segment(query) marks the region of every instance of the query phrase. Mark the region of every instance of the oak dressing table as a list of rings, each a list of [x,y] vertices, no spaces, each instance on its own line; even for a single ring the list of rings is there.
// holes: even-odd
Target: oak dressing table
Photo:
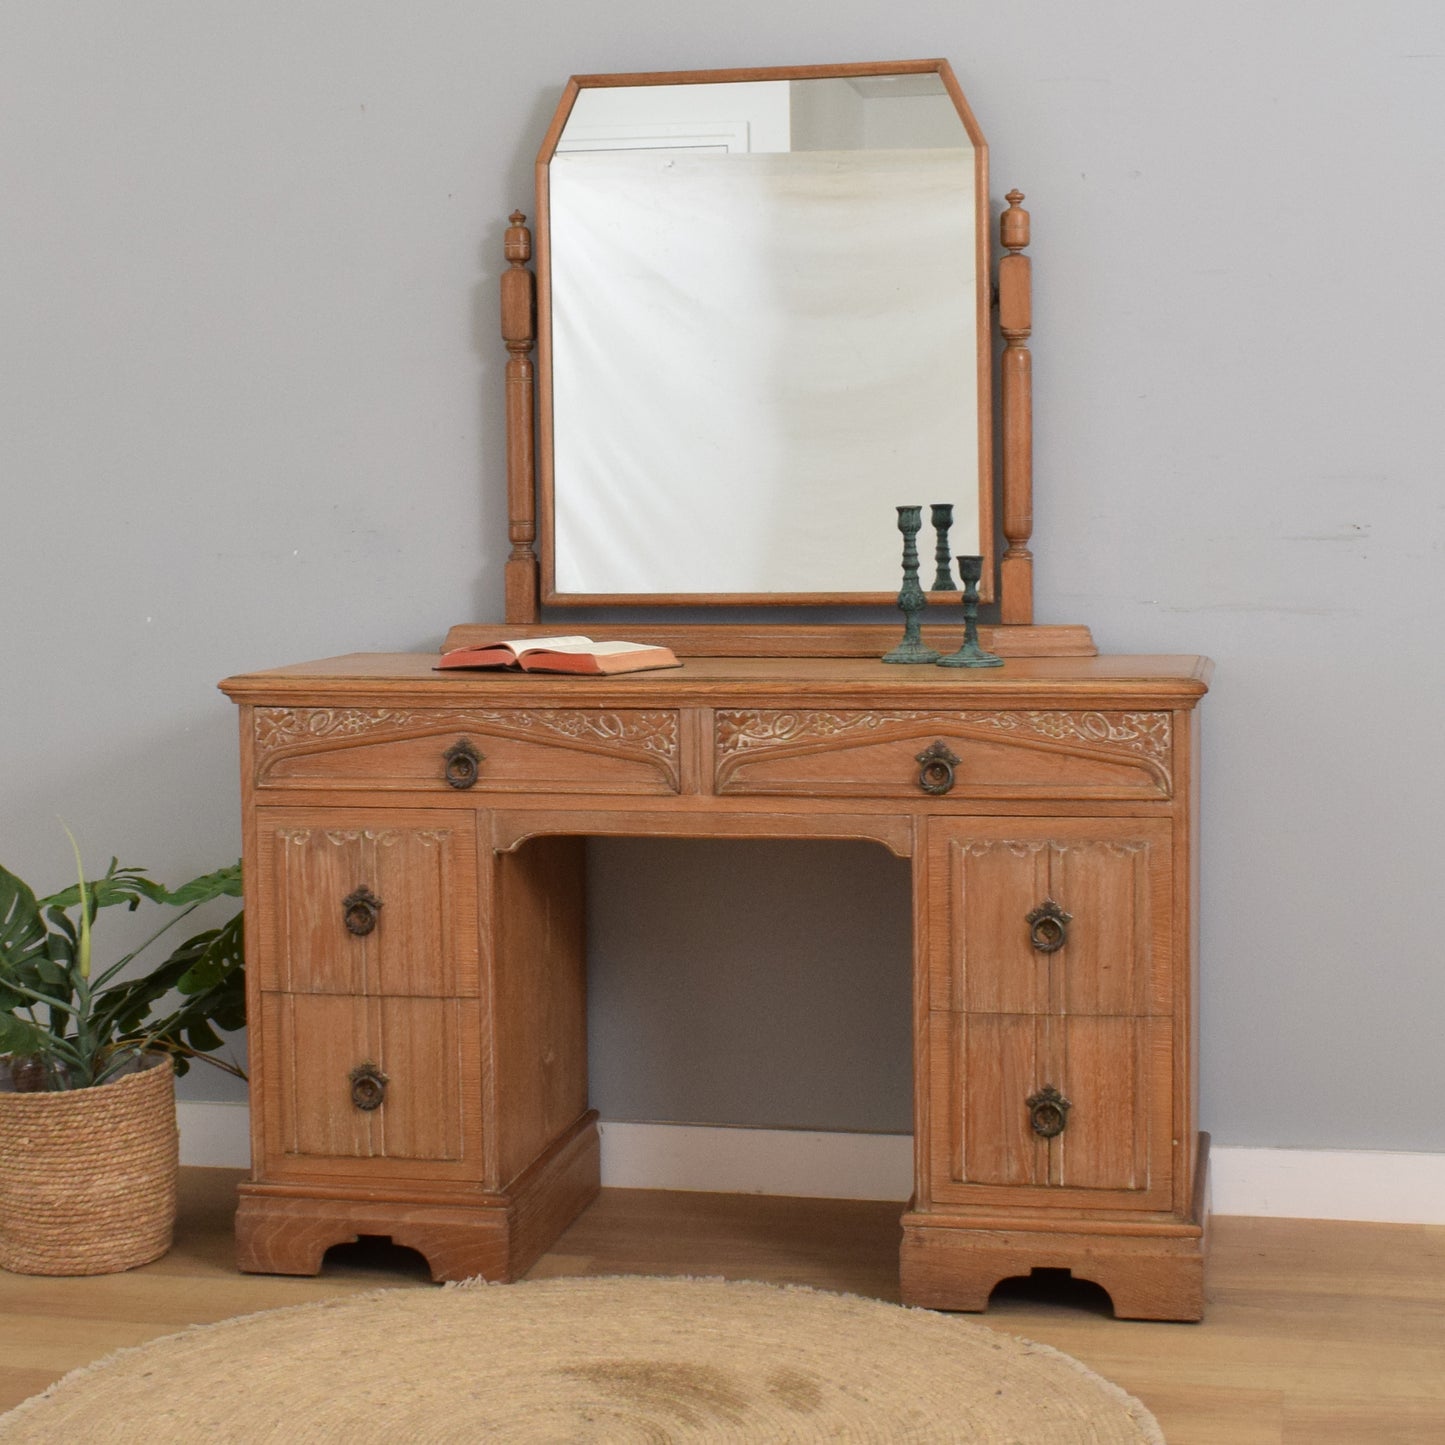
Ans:
[[[707,491],[683,495],[667,555],[689,545],[697,587],[645,586],[648,554],[594,574],[576,540],[606,532],[620,552],[630,543],[590,498],[600,458],[618,455],[617,397],[573,428],[588,336],[600,322],[560,318],[576,300],[588,205],[691,166],[690,141],[702,133],[747,214],[781,186],[792,221],[845,179],[876,175],[890,225],[900,193],[935,194],[941,174],[970,178],[941,229],[945,260],[965,216],[972,256],[952,318],[968,347],[968,405],[947,426],[969,438],[964,533],[986,560],[986,597],[996,610],[982,637],[1005,665],[980,671],[883,664],[896,624],[632,623],[613,631],[673,645],[682,668],[602,678],[433,672],[431,655],[354,655],[226,680],[241,711],[253,1156],[237,1219],[241,1269],[315,1274],[327,1246],[372,1233],[421,1251],[436,1278],[514,1279],[597,1193],[600,1151],[586,1068],[583,839],[598,836],[867,839],[913,862],[914,1183],[902,1224],[901,1280],[906,1303],[978,1311],[1002,1277],[1057,1266],[1104,1286],[1121,1317],[1196,1319],[1202,1314],[1207,1144],[1195,1117],[1197,707],[1210,669],[1199,657],[1099,657],[1085,628],[1033,625],[1029,451],[1027,218],[1015,193],[1002,217],[1002,486],[994,491],[985,148],[950,71],[942,61],[781,71],[582,78],[571,83],[539,159],[539,305],[535,329],[529,231],[514,215],[503,282],[512,546],[505,625],[454,627],[447,644],[579,629],[541,617],[572,605],[866,604],[888,597],[868,550],[881,534],[897,575],[891,504],[933,498],[961,468],[951,439],[934,477],[886,485],[854,556],[840,533],[777,583],[742,540],[733,555],[708,560]],[[783,100],[806,177],[778,182],[787,144],[758,145]],[[960,635],[956,598],[923,629],[949,651]],[[637,97],[673,87],[670,110],[638,120]],[[575,186],[552,171],[559,154],[582,155]],[[757,393],[753,335],[740,393]],[[687,210],[706,179],[680,181]],[[839,586],[830,557],[864,585]],[[854,162],[836,136],[862,136]],[[621,96],[615,112],[577,102]],[[995,506],[1006,550],[993,556]],[[592,190],[574,215],[561,201]],[[856,383],[887,393],[888,376]]]

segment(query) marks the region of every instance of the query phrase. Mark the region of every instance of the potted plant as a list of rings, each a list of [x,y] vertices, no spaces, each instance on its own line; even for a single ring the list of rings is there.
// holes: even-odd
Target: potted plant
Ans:
[[[19,1273],[92,1274],[127,1269],[159,1257],[169,1248],[174,1224],[177,1147],[173,1078],[198,1057],[244,1078],[240,1066],[212,1053],[222,1042],[218,1030],[233,1030],[245,1023],[241,914],[188,938],[159,961],[139,966],[140,957],[205,901],[240,896],[240,863],[168,889],[141,870],[112,861],[103,877],[86,881],[77,850],[77,883],[42,898],[17,876],[0,866],[0,1266]],[[93,966],[93,930],[99,910],[122,905],[133,912],[145,902],[174,911],[143,943],[100,969]]]

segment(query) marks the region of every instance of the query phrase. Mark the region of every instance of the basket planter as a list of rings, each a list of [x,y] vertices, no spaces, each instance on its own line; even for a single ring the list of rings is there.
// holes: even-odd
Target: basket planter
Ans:
[[[89,1275],[124,1271],[161,1257],[171,1245],[175,1217],[178,1146],[173,1069],[168,1055],[148,1056],[140,1070],[98,1087],[58,1092],[0,1093],[0,1267],[18,1273],[38,1275]]]

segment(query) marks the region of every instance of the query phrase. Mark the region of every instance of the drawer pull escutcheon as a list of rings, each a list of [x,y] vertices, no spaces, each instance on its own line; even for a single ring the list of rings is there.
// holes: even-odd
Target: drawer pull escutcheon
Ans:
[[[351,1100],[354,1107],[363,1112],[375,1111],[384,1103],[388,1077],[377,1065],[368,1062],[358,1066],[350,1072]]]
[[[1050,898],[1046,898],[1044,902],[1029,913],[1026,920],[1030,927],[1030,941],[1033,948],[1042,953],[1052,953],[1064,947],[1068,940],[1068,926],[1073,917]]]
[[[363,937],[373,932],[377,926],[382,900],[363,884],[342,901],[344,926],[352,936]]]
[[[942,740],[935,740],[929,747],[915,757],[920,766],[918,781],[923,791],[932,795],[942,795],[951,791],[955,781],[955,769],[960,761]]]
[[[466,738],[461,738],[444,752],[444,777],[447,784],[455,789],[463,790],[473,787],[478,780],[479,764],[484,756]]]
[[[1072,1105],[1053,1085],[1047,1085],[1026,1101],[1030,1114],[1030,1126],[1035,1134],[1046,1139],[1063,1134],[1067,1121],[1067,1114]]]

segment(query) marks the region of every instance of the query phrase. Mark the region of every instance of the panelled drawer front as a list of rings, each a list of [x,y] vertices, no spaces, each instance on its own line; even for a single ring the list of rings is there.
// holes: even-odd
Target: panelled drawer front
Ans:
[[[479,940],[475,819],[469,811],[262,809],[258,810],[257,951],[255,960],[261,989],[358,995],[441,996],[476,995],[479,985]]]
[[[425,1175],[440,1177],[464,1173],[479,1152],[481,1087],[477,1048],[478,1006],[474,999],[356,998],[319,994],[266,993],[261,998],[260,1032],[267,1085],[263,1103],[267,1173],[364,1173],[375,1177]]]
[[[938,798],[1034,797],[1044,798],[1155,799],[1172,797],[1172,718],[1168,712],[1034,711],[807,711],[719,709],[715,715],[714,754],[715,790],[722,794],[770,794],[794,796]]]
[[[1167,1015],[1173,1011],[1173,868],[1172,825],[1168,819],[933,819],[929,820],[929,891],[935,913],[930,933],[930,1000],[932,1008],[1003,1014]]]
[[[669,794],[679,789],[680,726],[677,710],[523,709],[256,708],[254,715],[255,783],[259,789],[311,788],[499,793],[563,791],[602,794]]]
[[[1171,1019],[977,1014],[937,1011],[929,1015],[930,1189],[934,1202],[977,1206],[1162,1210],[1172,1207],[1172,1058]],[[1046,1130],[1061,1122],[1058,1133],[1039,1132],[1035,1120]]]

